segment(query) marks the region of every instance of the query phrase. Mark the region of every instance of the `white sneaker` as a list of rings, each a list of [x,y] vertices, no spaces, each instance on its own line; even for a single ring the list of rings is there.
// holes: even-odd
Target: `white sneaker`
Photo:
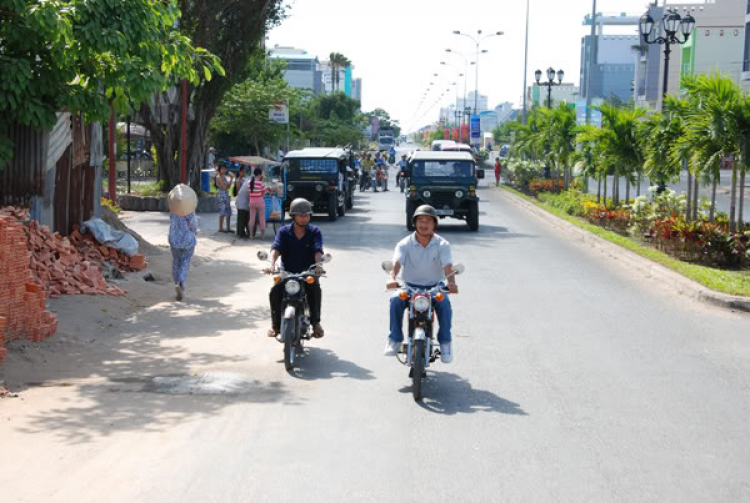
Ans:
[[[441,363],[452,363],[454,356],[452,349],[452,343],[447,343],[445,344],[440,344],[441,358]]]
[[[384,351],[384,356],[396,356],[400,351],[401,346],[402,342],[396,342],[388,338],[388,341]]]

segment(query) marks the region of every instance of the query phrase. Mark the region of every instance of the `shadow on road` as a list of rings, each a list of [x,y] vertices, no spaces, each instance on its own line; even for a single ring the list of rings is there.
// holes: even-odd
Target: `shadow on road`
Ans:
[[[479,412],[493,412],[510,415],[529,416],[518,404],[500,397],[488,390],[481,390],[473,388],[468,380],[452,373],[440,372],[434,373],[430,372],[428,378],[422,383],[422,392],[423,398],[419,405],[424,409],[435,413],[449,415],[474,413]],[[411,385],[398,390],[403,393],[411,393]]]
[[[321,380],[339,378],[346,378],[358,380],[374,380],[375,376],[370,370],[359,366],[352,362],[341,359],[332,350],[314,347],[306,347],[304,355],[296,363],[297,367],[289,374],[294,377],[304,380]]]

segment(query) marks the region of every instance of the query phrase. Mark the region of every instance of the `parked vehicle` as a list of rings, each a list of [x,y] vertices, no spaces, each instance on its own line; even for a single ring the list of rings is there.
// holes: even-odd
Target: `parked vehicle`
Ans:
[[[412,217],[418,206],[425,204],[433,206],[441,219],[448,217],[465,220],[473,232],[479,230],[479,197],[475,194],[478,180],[484,178],[484,171],[477,168],[473,156],[465,152],[415,152],[409,160],[408,175],[411,183],[406,198],[406,221],[408,230],[413,231]]]
[[[457,142],[450,140],[434,140],[431,144],[431,150],[434,151],[441,151],[443,147],[444,146],[448,147],[447,146],[453,145]]]
[[[347,209],[353,208],[353,192],[356,185],[356,176],[350,165],[352,157],[350,151],[342,148],[306,148],[302,150],[291,151],[285,155],[284,160],[288,163],[287,192],[289,196],[285,204],[286,211],[292,199],[303,197],[310,201],[315,212],[328,214],[329,220],[334,221],[340,216],[344,216]]]
[[[278,270],[273,272],[274,282],[283,284],[283,294],[281,307],[282,317],[280,334],[278,340],[284,344],[284,362],[286,370],[290,371],[294,368],[297,357],[301,355],[303,351],[304,341],[312,339],[310,316],[310,310],[304,283],[313,283],[316,277],[314,270],[331,260],[331,255],[326,253],[322,262],[312,266],[309,271],[299,274],[293,274]],[[257,256],[262,261],[268,261],[269,257],[268,252],[260,251]]]
[[[435,318],[434,307],[435,303],[444,301],[448,292],[443,281],[440,284],[430,289],[418,289],[400,285],[399,294],[403,300],[407,300],[407,311],[409,318],[408,332],[402,345],[401,352],[404,356],[403,360],[399,355],[399,361],[410,368],[409,376],[412,380],[412,391],[414,400],[419,401],[422,397],[422,379],[427,378],[426,369],[441,356],[439,345],[434,342],[434,330]],[[390,274],[394,267],[393,262],[387,261],[380,265],[386,273]],[[458,275],[465,271],[465,267],[461,264],[455,264],[453,274]]]
[[[378,133],[378,149],[381,151],[388,151],[392,147],[396,146],[395,134],[393,130],[387,129],[381,129]]]

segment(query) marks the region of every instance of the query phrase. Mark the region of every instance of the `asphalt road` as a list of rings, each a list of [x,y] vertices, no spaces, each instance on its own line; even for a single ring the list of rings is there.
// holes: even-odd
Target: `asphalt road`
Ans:
[[[283,371],[281,345],[263,336],[268,320],[262,315],[246,330],[236,317],[233,329],[218,322],[215,332],[167,338],[168,327],[200,312],[200,302],[140,322],[141,335],[157,334],[171,350],[180,349],[191,371],[176,375],[168,362],[143,369],[144,379],[118,380],[115,373],[68,390],[70,400],[36,412],[36,418],[75,415],[81,400],[97,408],[90,414],[108,425],[62,419],[56,429],[23,423],[23,411],[0,436],[1,441],[28,442],[21,459],[0,459],[3,501],[151,501],[155,502],[264,501],[346,502],[363,501],[749,501],[750,493],[750,318],[675,298],[657,284],[635,277],[615,262],[595,255],[510,203],[502,193],[484,187],[479,233],[471,233],[461,221],[444,221],[439,232],[451,242],[454,259],[468,267],[458,281],[461,293],[453,298],[455,363],[432,367],[421,404],[412,400],[406,368],[382,354],[388,327],[386,276],[379,267],[406,233],[402,195],[392,192],[357,195],[355,210],[334,224],[316,217],[334,259],[323,282],[325,339],[312,344],[294,376]],[[225,298],[218,298],[218,286],[188,289],[193,296],[211,296],[211,309],[227,309],[232,317],[252,312],[264,300],[270,281],[246,274]],[[217,249],[216,266],[255,269],[254,247],[227,240],[226,247]],[[159,219],[135,216],[129,221],[137,231],[158,225]],[[33,459],[38,479],[11,473],[30,470]],[[205,391],[211,386],[232,392],[218,396]],[[57,387],[43,392],[62,393]]]

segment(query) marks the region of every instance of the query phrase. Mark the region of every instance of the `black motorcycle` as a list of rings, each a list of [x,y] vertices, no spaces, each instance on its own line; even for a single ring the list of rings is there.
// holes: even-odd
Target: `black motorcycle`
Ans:
[[[318,267],[331,260],[331,254],[326,254],[321,262],[312,266],[308,271],[298,274],[288,273],[279,269],[272,272],[274,282],[283,286],[283,293],[281,307],[282,317],[280,334],[277,340],[284,344],[284,362],[286,370],[290,371],[294,368],[296,357],[303,354],[304,341],[312,339],[309,304],[304,284],[313,284],[318,276],[314,271]],[[268,261],[268,253],[259,250],[258,257],[261,261]]]
[[[434,337],[435,312],[434,303],[445,301],[448,291],[442,282],[431,289],[416,289],[400,284],[399,294],[402,300],[406,300],[409,319],[408,334],[401,348],[401,352],[405,355],[404,359],[398,358],[401,363],[410,367],[409,376],[412,380],[412,391],[415,402],[421,400],[422,396],[421,386],[423,378],[427,378],[426,369],[441,356],[439,345],[435,344]],[[393,262],[382,262],[381,266],[385,272],[390,274],[394,267]],[[455,264],[453,275],[459,275],[465,271],[465,267],[461,264]]]

